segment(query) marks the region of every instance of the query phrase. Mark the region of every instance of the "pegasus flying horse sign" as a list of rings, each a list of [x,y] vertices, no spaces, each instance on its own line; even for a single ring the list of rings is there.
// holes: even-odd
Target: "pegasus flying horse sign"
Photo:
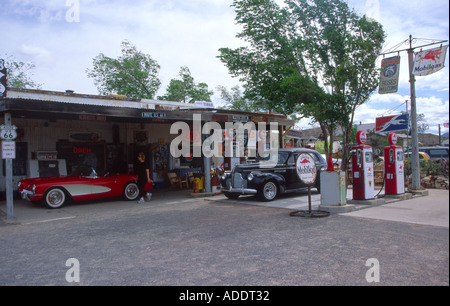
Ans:
[[[447,48],[449,46],[442,46],[440,47],[424,51],[417,52],[414,62],[414,67],[413,74],[419,76],[425,76],[436,72],[444,68],[444,64],[446,56]]]

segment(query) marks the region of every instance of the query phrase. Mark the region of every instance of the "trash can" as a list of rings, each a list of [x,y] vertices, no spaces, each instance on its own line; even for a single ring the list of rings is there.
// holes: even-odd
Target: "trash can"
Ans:
[[[204,186],[204,178],[203,173],[193,173],[194,179],[194,193],[196,193],[203,192]]]
[[[321,205],[330,206],[346,206],[347,203],[346,198],[346,185],[345,172],[341,171],[335,171],[331,172],[321,172],[320,176],[321,196]]]

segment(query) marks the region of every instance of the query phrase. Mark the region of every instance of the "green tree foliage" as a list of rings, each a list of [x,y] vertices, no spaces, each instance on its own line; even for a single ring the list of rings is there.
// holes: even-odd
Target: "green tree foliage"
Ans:
[[[222,101],[223,99],[226,103],[224,109],[240,111],[245,112],[258,112],[264,110],[264,105],[261,105],[257,102],[251,101],[245,97],[242,91],[239,86],[232,87],[230,91],[224,86],[217,86],[217,90],[219,91]]]
[[[180,102],[189,103],[195,103],[195,101],[203,101],[210,102],[213,92],[208,90],[208,85],[205,83],[196,83],[188,67],[184,66],[180,68],[179,79],[172,79],[169,84],[166,90],[166,94],[157,98],[163,100]]]
[[[337,127],[341,127],[344,134],[344,152],[348,151],[355,109],[367,101],[378,85],[378,74],[375,63],[384,41],[384,32],[380,24],[363,16],[358,16],[343,0],[286,0],[284,6],[279,6],[272,0],[233,0],[233,6],[237,12],[236,23],[242,26],[242,32],[236,36],[245,41],[246,47],[234,49],[224,48],[220,49],[219,59],[226,65],[233,76],[238,77],[245,85],[246,95],[257,101],[264,100],[269,110],[281,112],[288,115],[295,114],[297,118],[310,117],[320,124],[325,140],[330,135],[331,141],[325,148],[326,152],[333,142],[334,133]]]
[[[108,57],[101,53],[93,59],[93,66],[92,70],[87,70],[88,77],[93,78],[98,90],[101,95],[116,94],[125,95],[132,98],[142,98],[153,99],[155,94],[161,85],[161,83],[158,77],[160,66],[150,55],[138,51],[136,47],[126,40],[121,43],[121,50],[122,54],[119,58],[115,59]]]
[[[42,85],[32,80],[30,75],[32,75],[31,71],[35,68],[35,63],[27,63],[20,61],[15,60],[12,56],[7,56],[7,59],[5,61],[5,66],[7,69],[7,87],[19,88],[40,89]]]

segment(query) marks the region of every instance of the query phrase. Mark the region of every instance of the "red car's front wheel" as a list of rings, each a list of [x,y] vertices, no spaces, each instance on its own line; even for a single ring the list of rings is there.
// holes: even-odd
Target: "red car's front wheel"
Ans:
[[[48,208],[55,209],[62,207],[66,202],[67,198],[66,194],[64,190],[60,188],[52,188],[45,193],[44,200],[45,203]]]
[[[139,189],[137,184],[132,182],[130,182],[125,186],[123,195],[126,200],[132,201],[137,199],[139,195]]]

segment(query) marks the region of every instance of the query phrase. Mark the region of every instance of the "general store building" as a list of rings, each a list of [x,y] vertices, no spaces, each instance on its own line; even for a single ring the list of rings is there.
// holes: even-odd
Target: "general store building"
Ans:
[[[171,125],[176,122],[185,122],[192,127],[194,114],[200,114],[203,122],[217,121],[225,128],[225,123],[238,120],[258,122],[263,121],[267,123],[278,122],[280,138],[295,123],[282,115],[246,113],[214,109],[209,103],[192,104],[142,99],[134,99],[118,96],[101,96],[80,94],[70,91],[62,92],[8,88],[6,98],[0,99],[1,125],[7,116],[10,116],[12,125],[17,126],[16,157],[13,161],[13,185],[17,186],[18,181],[24,178],[71,174],[79,165],[88,164],[100,171],[115,173],[132,172],[136,156],[140,152],[144,152],[151,160],[151,175],[158,189],[167,187],[166,176],[167,172],[175,172],[182,175],[189,171],[204,171],[202,158],[183,157],[176,159],[170,155],[170,143],[178,136],[170,133]],[[225,165],[230,169],[233,164],[240,163],[240,159],[232,161],[212,157],[211,167]],[[0,193],[5,191],[5,164],[4,159],[0,165]]]

